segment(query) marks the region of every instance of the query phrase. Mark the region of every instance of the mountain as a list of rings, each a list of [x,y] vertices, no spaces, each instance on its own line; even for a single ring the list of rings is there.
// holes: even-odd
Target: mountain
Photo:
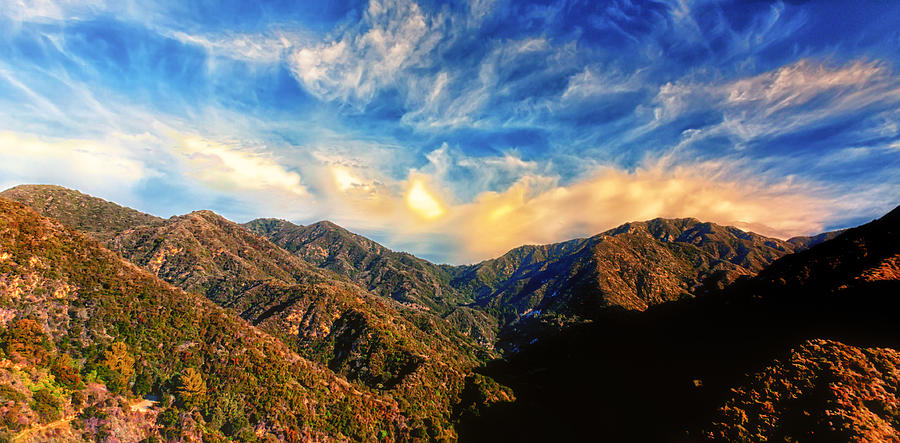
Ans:
[[[752,276],[776,259],[798,250],[804,246],[694,219],[660,219],[643,222],[628,223],[590,238],[539,246],[521,246],[500,257],[471,266],[461,267],[450,283],[461,290],[473,293],[477,305],[499,318],[502,326],[498,346],[512,351],[552,329],[582,321],[605,309],[614,308],[642,311],[652,306],[704,294],[721,289],[741,276]]]
[[[54,185],[21,185],[0,192],[0,197],[25,204],[44,216],[56,219],[77,230],[87,233],[101,240],[107,239],[120,232],[142,225],[154,225],[162,222],[160,218],[95,197],[84,194],[77,191]]]
[[[723,289],[702,296],[651,306],[645,310],[603,309],[573,327],[550,331],[513,353],[484,367],[481,372],[516,392],[517,401],[493,406],[476,417],[467,417],[457,426],[462,440],[489,441],[499,438],[529,441],[546,439],[577,440],[600,434],[613,441],[757,441],[767,439],[805,440],[811,430],[823,441],[872,441],[886,435],[888,440],[896,439],[896,423],[900,422],[896,401],[896,354],[900,341],[896,313],[900,308],[898,271],[900,207],[874,222],[846,231],[807,250],[782,257],[753,277],[741,278]]]
[[[867,282],[886,281],[896,280],[900,272],[900,208],[897,208],[877,220],[862,226],[844,231],[841,235],[806,250],[779,260],[759,274],[747,290],[758,291],[776,291],[788,293],[793,289],[800,287],[813,287],[821,291],[831,292]]]
[[[840,230],[832,231],[819,234],[812,236],[803,236],[793,237],[788,240],[788,242],[793,244],[800,250],[808,249],[825,241],[833,239],[845,231],[847,229],[842,229]]]
[[[365,398],[387,401],[395,418],[383,425],[390,438],[484,440],[577,440],[599,435],[614,441],[676,441],[807,438],[810,431],[831,440],[896,438],[895,358],[900,336],[895,320],[900,290],[900,208],[871,223],[849,230],[783,241],[692,219],[661,219],[630,223],[589,238],[548,245],[519,247],[500,257],[470,266],[437,265],[384,247],[327,222],[304,226],[263,218],[242,227],[206,210],[147,224],[123,225],[104,242],[148,272],[228,307],[286,352]],[[133,417],[123,412],[134,393],[116,391],[116,379],[107,375],[91,379],[112,383],[103,414],[128,433],[156,416]],[[295,427],[304,436],[351,435],[349,429],[328,427],[333,415],[312,413],[309,421]],[[39,415],[28,406],[46,403],[18,384],[7,393],[28,419]],[[188,414],[176,403],[177,414],[165,415],[169,428],[211,421],[213,415]],[[168,382],[149,383],[164,394],[185,384],[169,371]],[[280,435],[268,412],[260,412],[268,432]],[[50,370],[36,363],[26,369],[33,379]],[[510,352],[486,364],[494,344]],[[69,367],[88,370],[80,354]],[[68,402],[56,408],[66,414],[78,409]],[[376,428],[352,430],[354,440]],[[16,338],[29,328],[16,326]],[[217,432],[233,432],[224,425]]]
[[[193,213],[123,230],[105,241],[106,245],[136,265],[189,292],[200,294],[229,309],[288,345],[294,352],[324,365],[341,376],[368,389],[386,390],[397,399],[413,434],[439,438],[452,438],[451,410],[465,386],[470,369],[493,355],[464,336],[442,319],[426,311],[372,295],[346,278],[311,265],[240,226],[209,211],[198,211]],[[103,204],[103,200],[95,199],[97,205]]]
[[[275,219],[259,219],[247,223],[246,227],[310,263],[346,276],[374,292],[403,302],[423,306],[442,315],[459,329],[489,346],[496,342],[495,332],[522,319],[531,324],[536,317],[545,322],[568,322],[604,308],[616,306],[636,310],[720,288],[741,276],[753,275],[777,258],[804,248],[824,238],[797,238],[788,242],[692,219],[657,219],[646,222],[630,223],[590,238],[549,245],[519,247],[500,257],[469,266],[436,265],[405,253],[392,251],[377,243],[328,222],[302,226]],[[521,332],[522,324],[504,334],[532,338]]]
[[[235,310],[240,316],[279,339],[301,355],[326,365],[338,374],[365,387],[389,391],[401,403],[401,412],[407,414],[418,433],[434,438],[453,436],[450,414],[470,370],[493,355],[464,336],[442,319],[415,305],[399,303],[389,298],[373,295],[346,278],[312,265],[248,230],[210,211],[198,211],[183,216],[173,217],[160,224],[135,228],[117,235],[107,243],[128,260],[186,291],[203,295],[220,305]]]
[[[257,285],[276,280],[287,284],[310,283],[340,278],[310,265],[264,239],[252,234],[239,226],[210,211],[196,211],[186,215],[173,217],[161,223],[135,228],[114,237],[107,241],[108,246],[133,263],[145,268],[165,280],[187,291],[201,294],[223,306],[234,308],[240,313],[250,307],[250,301],[244,297],[245,292]]]
[[[448,312],[459,305],[472,301],[449,284],[452,277],[451,267],[436,265],[407,253],[392,251],[374,241],[348,231],[328,221],[323,221],[306,226],[296,225],[283,220],[271,219],[256,219],[245,225],[249,230],[267,238],[284,249],[317,266],[346,276],[359,283],[374,293],[395,299],[401,302],[419,305],[441,314]]]
[[[462,332],[485,346],[492,347],[498,327],[496,319],[480,310],[466,306],[474,301],[469,291],[459,290],[450,284],[457,268],[445,265],[437,265],[404,252],[395,252],[367,238],[350,232],[328,221],[303,226],[276,219],[256,219],[244,225],[250,231],[265,237],[277,245],[309,263],[347,277],[374,293],[411,306],[421,307],[441,316]]]
[[[260,438],[312,439],[370,439],[380,435],[399,439],[411,432],[395,401],[383,393],[355,388],[326,368],[301,357],[275,339],[200,296],[182,292],[110,252],[93,239],[17,203],[0,198],[0,308],[2,315],[3,368],[13,367],[12,377],[0,380],[0,394],[4,399],[2,429],[12,433],[23,428],[35,429],[36,421],[49,422],[85,439],[110,435],[107,426],[120,425],[105,399],[128,398],[153,393],[161,398],[160,411],[149,416],[141,432],[169,439],[221,439],[227,436],[245,441]],[[30,403],[24,387],[35,393]],[[53,422],[62,413],[75,414]],[[22,373],[34,375],[22,380]]]

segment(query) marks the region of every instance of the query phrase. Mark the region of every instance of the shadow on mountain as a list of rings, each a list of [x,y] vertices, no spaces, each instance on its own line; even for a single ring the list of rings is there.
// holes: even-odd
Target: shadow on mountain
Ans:
[[[459,433],[463,441],[516,440],[520,441],[604,439],[610,441],[690,441],[703,439],[701,432],[713,418],[717,408],[732,396],[731,388],[740,385],[749,373],[759,371],[810,339],[829,339],[860,347],[900,347],[900,328],[895,321],[900,302],[900,207],[876,221],[848,231],[808,250],[779,259],[753,279],[741,279],[721,293],[657,306],[643,312],[604,310],[588,323],[546,336],[506,360],[497,360],[480,369],[482,373],[515,390],[518,401],[495,406],[460,417]],[[803,434],[804,420],[790,420],[788,415],[781,425],[784,435]],[[841,436],[825,434],[816,439],[841,441]]]
[[[770,294],[762,298],[745,294],[706,298],[660,306],[643,313],[610,310],[598,316],[594,322],[545,338],[507,360],[497,360],[480,371],[515,390],[518,401],[502,404],[462,418],[459,428],[461,441],[515,441],[603,439],[610,441],[689,441],[701,439],[698,430],[712,419],[714,411],[729,397],[731,387],[738,386],[748,372],[758,371],[809,339],[824,338],[864,347],[900,347],[900,331],[895,320],[900,304],[900,281],[869,282],[831,294],[812,293]]]

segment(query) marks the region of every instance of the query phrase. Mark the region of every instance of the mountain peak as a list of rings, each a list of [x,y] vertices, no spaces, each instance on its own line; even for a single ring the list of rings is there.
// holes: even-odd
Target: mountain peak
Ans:
[[[20,185],[1,192],[0,197],[19,202],[29,206],[42,215],[56,219],[73,228],[90,234],[99,239],[107,239],[120,232],[140,226],[161,223],[161,218],[129,208],[71,189],[55,185]]]

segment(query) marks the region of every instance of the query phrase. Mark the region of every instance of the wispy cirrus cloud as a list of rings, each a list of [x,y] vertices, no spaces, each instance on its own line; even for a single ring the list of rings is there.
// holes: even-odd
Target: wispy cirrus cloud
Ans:
[[[0,3],[0,129],[9,139],[0,151],[5,183],[53,180],[164,215],[206,206],[240,221],[259,216],[276,216],[304,222],[327,218],[372,235],[392,246],[443,260],[475,260],[524,242],[558,241],[574,235],[590,235],[624,221],[661,216],[693,216],[725,223],[745,222],[771,233],[805,233],[853,224],[891,208],[900,185],[900,127],[896,17],[898,6],[885,2],[865,7],[772,2],[647,1],[584,2],[371,0],[363,2],[92,2],[14,0]],[[89,165],[102,161],[116,166],[92,178]],[[116,183],[117,196],[102,192],[100,182]],[[66,170],[51,155],[80,166]],[[15,153],[17,142],[29,147]]]

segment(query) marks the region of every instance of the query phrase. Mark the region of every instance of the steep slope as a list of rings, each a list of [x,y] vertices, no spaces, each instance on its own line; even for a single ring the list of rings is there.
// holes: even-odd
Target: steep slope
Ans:
[[[450,285],[451,273],[444,267],[436,265],[407,253],[392,251],[377,243],[362,236],[350,232],[328,221],[322,221],[305,227],[282,220],[270,219],[256,219],[245,225],[249,230],[267,238],[277,245],[310,263],[346,276],[362,285],[374,293],[395,299],[401,302],[424,306],[441,314],[460,304],[471,301]]]
[[[314,265],[345,275],[375,292],[408,303],[424,306],[441,314],[459,329],[488,346],[496,341],[494,333],[502,326],[525,321],[503,335],[530,338],[531,334],[521,332],[539,319],[544,323],[567,323],[601,309],[614,306],[642,310],[650,306],[723,287],[740,276],[753,275],[777,258],[812,244],[822,238],[799,238],[787,242],[692,219],[657,219],[646,222],[630,223],[588,239],[579,239],[557,244],[519,247],[500,257],[471,266],[439,266],[403,253],[394,252],[366,238],[349,232],[329,222],[300,226],[281,220],[259,219],[248,223],[247,227]]]
[[[267,238],[275,244],[314,265],[347,277],[374,293],[411,306],[427,309],[442,317],[466,335],[490,348],[494,343],[497,326],[496,319],[479,310],[464,306],[473,301],[470,293],[453,287],[450,282],[456,270],[454,266],[436,265],[407,253],[393,251],[367,238],[350,232],[330,222],[325,221],[305,226],[301,226],[279,219],[256,219],[244,225],[249,230]]]
[[[461,334],[442,319],[416,305],[405,304],[371,294],[346,278],[311,265],[268,241],[209,211],[199,211],[183,216],[171,218],[160,225],[144,227],[124,232],[110,241],[110,246],[124,257],[187,291],[201,294],[221,305],[235,310],[242,317],[280,339],[303,356],[327,365],[330,369],[366,387],[391,391],[418,434],[436,438],[453,438],[450,412],[464,386],[469,370],[491,354]]]
[[[749,380],[733,391],[733,396],[718,411],[705,436],[710,439],[725,441],[829,441],[855,442],[900,441],[900,401],[898,379],[900,375],[900,352],[887,348],[859,348],[832,341],[811,340],[791,352],[787,358],[776,360],[769,366],[751,376]]]
[[[382,434],[399,438],[409,430],[394,401],[387,397],[355,388],[323,367],[297,356],[280,342],[250,326],[204,298],[181,291],[147,273],[100,246],[96,241],[14,202],[0,198],[0,308],[3,314],[5,352],[12,359],[40,354],[67,355],[80,379],[101,381],[113,391],[128,396],[155,392],[165,401],[152,431],[166,438],[220,438],[224,435],[249,441],[268,435],[277,438],[374,438]],[[79,429],[87,429],[94,410],[87,407],[75,419]],[[46,381],[53,397],[59,392],[60,379]],[[23,323],[32,325],[21,333]]]
[[[801,236],[790,238],[787,242],[794,244],[798,251],[808,249],[814,246],[834,238],[843,233],[847,229],[842,229],[840,230],[827,232],[812,236]]]
[[[823,291],[834,291],[850,285],[883,280],[894,280],[900,273],[900,208],[897,208],[877,220],[862,226],[844,231],[841,235],[801,252],[783,258],[774,263],[749,284],[747,290],[777,290],[785,293],[797,287],[812,288]]]
[[[187,291],[201,294],[223,306],[231,307],[240,312],[250,308],[251,302],[244,297],[244,293],[257,285],[275,280],[287,284],[310,283],[339,278],[310,265],[264,239],[250,233],[241,227],[210,211],[197,211],[186,215],[173,217],[163,223],[141,227],[120,234],[107,242],[108,246],[130,261],[149,270],[161,278]]]
[[[500,438],[534,441],[545,439],[577,440],[600,434],[613,441],[756,441],[759,435],[778,440],[785,436],[802,439],[808,430],[829,441],[863,440],[896,433],[897,413],[894,408],[898,387],[894,352],[874,348],[900,348],[900,330],[895,319],[900,306],[900,282],[895,264],[899,248],[900,208],[874,222],[847,231],[808,250],[781,258],[754,277],[739,280],[719,293],[653,306],[642,312],[608,309],[599,311],[586,323],[541,336],[533,344],[523,344],[520,351],[483,368],[484,373],[516,391],[517,402],[497,406],[459,425],[461,439],[482,441]]]
[[[19,202],[32,208],[40,214],[53,218],[75,229],[87,233],[101,240],[105,240],[120,232],[139,226],[157,224],[161,222],[160,218],[95,197],[84,194],[77,191],[54,185],[20,185],[1,192],[0,197]]]

